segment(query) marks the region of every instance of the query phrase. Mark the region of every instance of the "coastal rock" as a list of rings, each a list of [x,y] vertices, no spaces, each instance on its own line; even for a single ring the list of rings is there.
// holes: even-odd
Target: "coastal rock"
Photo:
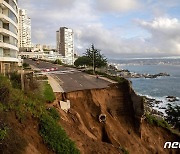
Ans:
[[[159,107],[159,109],[166,109],[166,107]]]
[[[165,76],[171,76],[167,73],[157,73],[159,74],[154,74],[152,75],[148,74],[144,74],[144,77],[147,78],[155,78]]]
[[[171,76],[169,74],[165,72],[165,73],[151,74],[145,74],[147,73],[142,74],[128,71],[129,70],[119,70],[121,71],[117,71],[119,72],[119,76],[127,78],[150,78],[151,79],[164,76]]]
[[[166,98],[168,102],[174,102],[179,101],[179,98],[178,98],[174,96],[167,96]]]

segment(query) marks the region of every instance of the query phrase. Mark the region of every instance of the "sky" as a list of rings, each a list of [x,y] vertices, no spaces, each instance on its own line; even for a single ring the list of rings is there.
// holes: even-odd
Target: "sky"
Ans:
[[[93,44],[108,58],[121,58],[134,57],[132,58],[154,57],[180,56],[180,0],[19,0],[19,7],[27,10],[28,15],[31,19],[32,25],[32,44],[44,44],[56,46],[56,31],[61,27],[65,27],[72,28],[74,32],[74,40],[75,52],[81,55]]]

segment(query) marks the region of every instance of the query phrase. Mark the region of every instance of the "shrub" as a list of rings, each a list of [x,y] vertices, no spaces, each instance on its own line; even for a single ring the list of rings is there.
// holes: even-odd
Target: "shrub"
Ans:
[[[56,59],[54,62],[54,64],[57,64],[62,65],[63,64],[61,60],[60,59]]]
[[[128,150],[126,150],[123,146],[122,150],[123,154],[129,154]]]
[[[173,107],[171,104],[168,104],[168,106],[166,110],[165,111],[167,115],[166,118],[167,122],[171,124],[180,131],[180,106],[177,105]]]
[[[11,73],[10,76],[10,78],[13,88],[21,89],[21,75],[16,73]]]
[[[48,113],[54,120],[58,121],[60,118],[58,111],[53,107],[49,108],[48,109]]]
[[[52,117],[47,114],[43,114],[40,119],[40,134],[44,140],[46,144],[58,154],[79,154],[79,150],[75,147],[74,141],[73,143],[68,137],[65,132],[61,127],[61,126],[57,124],[57,123]]]
[[[9,80],[6,80],[8,79],[2,76],[0,76],[0,102],[3,103],[7,102],[9,98],[10,94],[11,86],[11,84]]]
[[[0,127],[0,140],[4,140],[7,135],[8,128],[4,126],[3,125],[1,129]]]
[[[154,116],[147,114],[146,115],[146,120],[149,124],[159,126],[164,128],[168,128],[169,130],[170,127],[168,123],[164,120],[159,120],[154,117]]]
[[[38,80],[48,80],[48,77],[45,75],[40,75],[42,76],[37,76],[35,77],[37,81]]]
[[[27,68],[30,67],[28,63],[23,63],[23,68]]]

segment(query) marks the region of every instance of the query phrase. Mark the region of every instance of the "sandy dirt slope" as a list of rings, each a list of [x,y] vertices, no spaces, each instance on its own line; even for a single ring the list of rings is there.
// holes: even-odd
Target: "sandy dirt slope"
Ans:
[[[53,154],[53,152],[47,148],[38,132],[38,122],[30,117],[28,119],[27,118],[25,122],[21,123],[17,120],[15,114],[12,112],[6,112],[8,113],[0,114],[0,120],[5,121],[8,126],[9,130],[8,129],[9,134],[8,138],[5,141],[0,148],[0,153],[5,154],[49,154]]]
[[[100,89],[88,90],[72,92],[64,94],[58,93],[57,98],[53,105],[58,109],[61,116],[61,120],[60,123],[66,131],[70,138],[76,142],[76,144],[82,153],[87,154],[92,154],[96,153],[109,154],[123,153],[123,148],[127,149],[129,153],[136,154],[171,153],[176,153],[176,151],[162,149],[166,141],[176,141],[179,139],[177,137],[171,134],[167,130],[153,126],[151,126],[144,121],[142,121],[141,126],[137,125],[137,121],[133,107],[133,103],[130,96],[130,90],[125,87],[121,87],[114,85],[110,87],[105,89]],[[71,101],[71,110],[67,113],[61,110],[58,104],[58,100],[65,100],[68,99]],[[99,123],[99,114],[105,114],[107,119],[105,123]],[[137,130],[141,129],[141,135]]]

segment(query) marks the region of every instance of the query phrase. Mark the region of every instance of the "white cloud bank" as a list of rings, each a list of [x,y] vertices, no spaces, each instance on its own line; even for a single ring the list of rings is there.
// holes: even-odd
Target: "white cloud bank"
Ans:
[[[66,26],[74,29],[75,35],[75,48],[78,53],[82,53],[88,48],[91,43],[94,43],[97,48],[101,49],[103,53],[107,55],[112,57],[123,56],[142,57],[153,56],[176,55],[180,55],[180,21],[176,18],[169,18],[165,17],[157,18],[151,21],[139,20],[133,23],[137,27],[143,31],[145,31],[149,34],[149,38],[144,35],[132,38],[126,39],[122,36],[123,31],[118,25],[114,25],[110,28],[108,28],[108,21],[105,23],[101,21],[102,17],[109,12],[120,14],[124,12],[130,11],[136,9],[141,5],[138,0],[93,0],[69,0],[65,2],[64,0],[43,0],[21,0],[21,7],[28,9],[28,12],[32,20],[32,29],[33,43],[52,44],[56,45],[56,30],[61,26]],[[99,13],[98,8],[103,12]],[[121,20],[118,22],[121,23]]]
[[[165,17],[163,18],[156,18],[152,21],[148,22],[144,21],[140,21],[139,23],[141,27],[147,30],[151,35],[151,36],[148,40],[151,44],[151,45],[156,47],[158,52],[173,54],[180,54],[180,21],[176,18],[169,18]]]
[[[155,56],[180,55],[180,23],[178,19],[174,18],[173,19],[169,18],[155,18],[154,20],[150,21],[143,21],[139,20],[138,23],[140,27],[141,27],[149,33],[149,37],[145,38],[141,37],[137,37],[128,39],[120,38],[117,36],[122,32],[118,32],[115,28],[115,30],[111,29],[111,30],[104,28],[102,24],[97,24],[89,26],[85,26],[79,27],[76,32],[77,47],[80,47],[77,49],[81,50],[88,46],[91,43],[95,43],[95,45],[99,48],[103,50],[106,55],[113,55],[117,56],[119,54],[125,56],[134,56],[138,57]]]

